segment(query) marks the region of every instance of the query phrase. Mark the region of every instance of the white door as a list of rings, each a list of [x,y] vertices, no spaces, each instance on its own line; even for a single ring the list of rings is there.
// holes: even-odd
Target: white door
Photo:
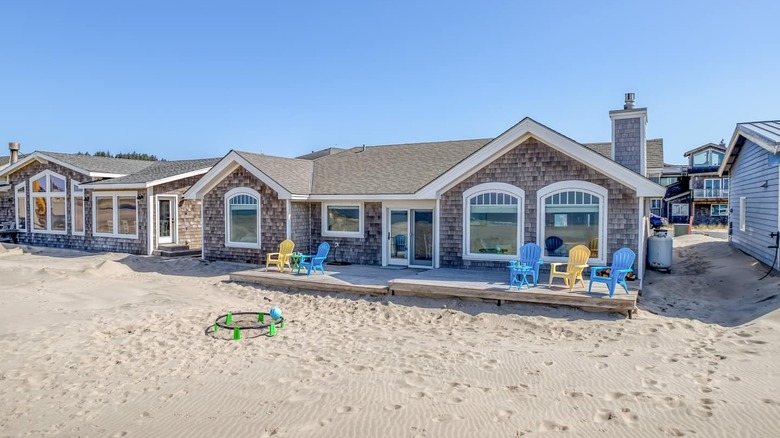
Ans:
[[[388,259],[390,265],[394,265],[409,266],[409,210],[403,209],[390,209],[388,213],[388,243],[387,247],[389,251],[389,255]]]
[[[176,207],[175,198],[158,197],[157,207],[158,239],[158,244],[174,243],[175,225],[175,209]]]

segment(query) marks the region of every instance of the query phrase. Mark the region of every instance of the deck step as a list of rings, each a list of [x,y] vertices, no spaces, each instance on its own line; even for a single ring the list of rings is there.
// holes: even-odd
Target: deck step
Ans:
[[[168,257],[185,257],[200,256],[203,251],[199,248],[192,249],[187,245],[161,245],[155,250],[151,253],[155,256]]]

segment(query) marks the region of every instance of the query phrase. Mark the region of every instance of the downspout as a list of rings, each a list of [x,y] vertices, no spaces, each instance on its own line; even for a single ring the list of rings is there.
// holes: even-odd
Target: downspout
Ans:
[[[434,232],[433,253],[434,259],[433,268],[440,268],[439,252],[440,242],[440,210],[441,202],[440,197],[438,194],[436,198],[434,217]]]
[[[643,283],[646,259],[645,250],[645,242],[647,237],[644,234],[646,229],[645,222],[645,197],[639,197],[638,204],[638,217],[639,221],[638,228],[638,246],[637,269],[637,276],[639,279],[639,291],[641,292]]]
[[[291,223],[292,219],[291,208],[291,199],[287,199],[286,202],[287,217],[286,230],[286,238],[287,240],[291,240],[291,229],[292,225]]]
[[[148,248],[147,255],[153,255],[154,233],[154,225],[153,202],[153,188],[148,186],[146,195],[147,199],[147,205],[148,227]]]

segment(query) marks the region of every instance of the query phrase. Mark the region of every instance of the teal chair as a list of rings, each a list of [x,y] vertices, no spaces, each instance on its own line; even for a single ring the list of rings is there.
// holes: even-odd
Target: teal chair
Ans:
[[[325,275],[323,264],[329,252],[330,246],[327,242],[322,242],[319,246],[316,255],[303,255],[299,261],[297,274],[299,274],[301,268],[305,268],[307,272],[307,276],[310,276],[312,272],[318,269]]]
[[[534,243],[526,243],[521,247],[519,259],[512,261],[509,266],[510,272],[510,289],[516,285],[519,290],[523,284],[530,286],[526,278],[527,274],[532,277],[534,287],[537,287],[540,266],[544,263],[541,259],[541,247]]]
[[[606,284],[609,290],[609,296],[613,298],[615,289],[618,284],[622,286],[627,294],[629,293],[625,279],[627,274],[633,272],[632,266],[636,257],[635,253],[630,248],[622,248],[615,252],[613,256],[612,266],[608,267],[592,267],[588,292],[590,294],[594,282]],[[598,276],[599,272],[605,272],[609,268],[608,276]]]

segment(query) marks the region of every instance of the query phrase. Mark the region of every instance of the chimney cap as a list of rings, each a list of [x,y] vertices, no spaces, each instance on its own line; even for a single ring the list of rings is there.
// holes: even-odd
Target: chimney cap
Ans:
[[[17,142],[9,142],[9,150],[14,151],[19,151],[20,149],[20,144]]]
[[[631,92],[627,93],[625,93],[625,100],[624,109],[634,109],[635,107],[635,103],[634,105],[635,99],[635,93]]]

